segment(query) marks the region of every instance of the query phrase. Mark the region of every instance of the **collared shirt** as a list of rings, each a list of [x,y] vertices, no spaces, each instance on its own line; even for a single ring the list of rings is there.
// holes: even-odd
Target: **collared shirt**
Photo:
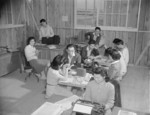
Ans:
[[[68,54],[68,64],[72,65],[71,64],[71,62],[73,57],[70,57]]]
[[[25,48],[25,54],[27,61],[29,61],[33,59],[38,59],[37,55],[36,51],[37,52],[36,48],[30,45],[27,45]]]
[[[46,27],[41,26],[39,33],[40,35],[40,39],[42,39],[42,37],[53,37],[54,35],[54,33],[52,27],[51,28],[48,24]]]
[[[129,51],[127,47],[125,46],[121,51],[124,61],[125,61],[126,65],[128,65],[129,59]]]
[[[97,36],[94,32],[93,34],[94,35],[93,40],[95,40],[96,42],[97,37],[99,37],[99,35]]]
[[[87,47],[87,57],[91,56],[91,55],[92,49],[91,51],[89,47]]]

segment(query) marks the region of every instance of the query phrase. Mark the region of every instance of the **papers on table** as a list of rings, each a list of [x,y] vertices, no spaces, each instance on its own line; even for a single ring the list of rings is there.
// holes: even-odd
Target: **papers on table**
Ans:
[[[57,104],[54,104],[49,102],[45,102],[43,105],[30,115],[58,115],[61,111],[61,105]]]
[[[136,113],[128,111],[123,110],[119,110],[118,115],[138,115]]]
[[[56,45],[48,45],[47,47],[50,49],[56,49]]]
[[[78,104],[78,103],[74,105],[73,111],[87,114],[91,114],[92,108],[94,108],[90,106],[86,106],[81,104]]]
[[[55,103],[46,102],[41,106],[34,112],[30,115],[61,115],[62,112],[66,110],[71,108],[72,107],[72,103],[79,99],[79,97],[75,95],[72,96],[68,98],[66,98],[62,100]]]
[[[75,95],[72,96],[68,98],[66,98],[62,100],[55,103],[56,104],[60,104],[63,110],[66,110],[71,108],[72,107],[72,103],[77,101],[80,97],[79,97]]]

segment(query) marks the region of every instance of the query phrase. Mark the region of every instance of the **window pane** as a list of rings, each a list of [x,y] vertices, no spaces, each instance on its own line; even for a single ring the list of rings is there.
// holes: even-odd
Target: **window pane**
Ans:
[[[120,5],[120,0],[113,0],[113,13],[119,13],[120,11],[120,7],[121,3]]]
[[[97,7],[99,7],[99,11],[100,13],[104,13],[105,11],[105,7],[104,0],[97,0],[97,4],[96,2]]]
[[[111,19],[112,15],[110,14],[106,14],[106,26],[111,26]]]
[[[106,13],[112,13],[112,1],[106,1]]]
[[[85,25],[85,15],[83,11],[78,11],[77,14],[77,18],[76,16],[77,20],[77,25]]]
[[[121,11],[119,12],[123,13],[127,13],[127,8],[128,0],[121,0]]]
[[[124,27],[126,27],[126,15],[120,15],[120,22],[119,26]]]
[[[91,26],[95,26],[96,22],[96,11],[92,11],[94,10],[90,11],[92,10],[88,11],[87,12],[85,17],[85,21],[86,25]]]
[[[100,15],[99,14],[99,18],[98,22],[99,26],[104,26],[104,14]]]
[[[86,4],[85,0],[77,0],[77,9],[86,9]]]
[[[128,27],[135,27],[136,29],[137,25],[138,16],[139,4],[139,0],[130,0],[130,1],[129,5],[130,3],[129,7],[128,18]]]
[[[87,9],[94,9],[94,0],[87,0]],[[81,0],[81,1],[82,1],[83,0]]]
[[[119,22],[119,15],[117,14],[113,14],[112,17],[112,26],[118,26]]]

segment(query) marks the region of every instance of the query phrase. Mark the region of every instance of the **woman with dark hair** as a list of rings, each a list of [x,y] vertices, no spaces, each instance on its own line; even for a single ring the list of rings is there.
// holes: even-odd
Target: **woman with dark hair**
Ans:
[[[38,74],[39,74],[43,73],[43,76],[41,77],[44,77],[44,72],[46,71],[46,67],[48,67],[49,63],[49,61],[47,60],[42,59],[38,59],[38,55],[39,51],[34,47],[35,43],[35,38],[33,37],[29,37],[27,40],[27,46],[25,48],[25,55],[27,60],[30,64],[34,71]]]
[[[87,86],[86,89],[84,96],[84,99],[89,101],[94,102],[101,104],[103,104],[105,107],[106,112],[105,115],[111,115],[111,109],[114,105],[115,91],[114,87],[110,82],[106,82],[107,76],[107,70],[103,68],[99,67],[98,67],[93,70],[94,78],[94,80],[90,81]]]
[[[68,71],[69,67],[68,64],[64,64],[65,62],[65,58],[61,55],[57,55],[53,60],[51,63],[51,65],[48,70],[47,77],[47,83],[46,90],[46,94],[45,98],[48,98],[55,93],[56,89],[56,87],[58,83],[59,80],[66,80],[68,75]],[[63,68],[62,70],[61,72],[61,68]]]

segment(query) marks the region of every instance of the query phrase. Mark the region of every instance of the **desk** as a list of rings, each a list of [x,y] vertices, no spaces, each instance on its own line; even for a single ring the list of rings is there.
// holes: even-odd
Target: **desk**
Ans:
[[[61,45],[56,45],[56,48],[55,49],[51,49],[46,45],[36,45],[35,47],[40,51],[39,54],[39,59],[46,59],[51,61],[52,63],[53,58],[59,54],[61,54],[62,55],[65,48],[65,46]]]

